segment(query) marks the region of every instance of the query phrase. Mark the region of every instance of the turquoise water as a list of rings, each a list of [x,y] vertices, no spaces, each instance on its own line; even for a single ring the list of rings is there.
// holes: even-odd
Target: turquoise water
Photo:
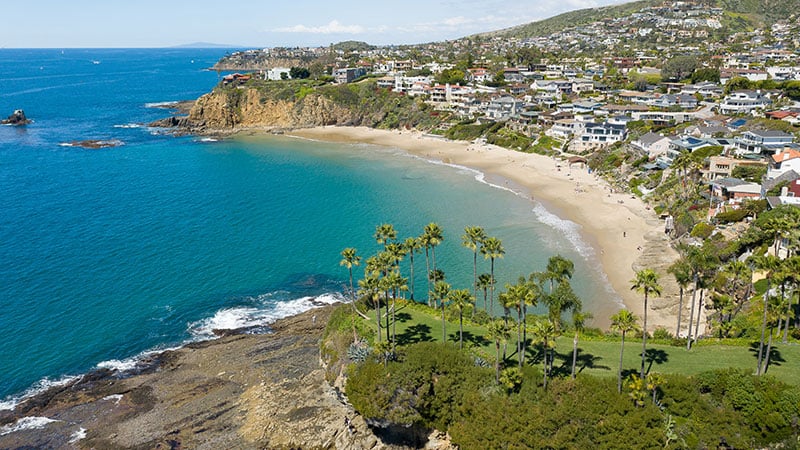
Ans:
[[[169,115],[151,104],[194,98],[214,87],[219,75],[204,70],[225,53],[217,50],[0,50],[0,116],[22,107],[35,122],[24,128],[0,127],[0,328],[5,333],[0,362],[0,400],[10,401],[21,393],[100,366],[123,367],[140,353],[210,337],[210,329],[259,324],[312,307],[309,298],[334,302],[348,276],[339,264],[341,248],[354,245],[363,256],[378,250],[372,237],[376,224],[393,222],[401,237],[420,234],[424,225],[434,220],[444,228],[445,241],[437,251],[437,262],[455,287],[468,287],[472,276],[472,252],[460,246],[464,225],[480,225],[503,240],[507,256],[495,264],[500,283],[542,268],[551,254],[560,253],[576,262],[575,288],[590,310],[616,300],[574,224],[560,220],[541,207],[470,170],[421,160],[396,149],[364,145],[327,144],[287,137],[245,137],[212,143],[195,137],[172,137],[139,125]],[[59,145],[81,139],[120,139],[124,146],[95,150]],[[488,271],[488,262],[480,261],[480,271]],[[418,256],[418,268],[424,267],[424,256]],[[424,289],[424,277],[416,285]]]

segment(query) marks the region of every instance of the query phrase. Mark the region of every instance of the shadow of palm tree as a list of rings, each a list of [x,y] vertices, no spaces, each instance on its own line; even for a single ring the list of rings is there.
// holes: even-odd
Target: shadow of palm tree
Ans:
[[[645,358],[648,363],[647,371],[645,372],[649,373],[654,363],[660,365],[668,362],[668,353],[663,350],[659,349],[651,349],[646,350],[645,354]]]
[[[402,333],[397,335],[397,343],[401,345],[406,345],[421,342],[430,342],[434,340],[431,334],[431,327],[425,324],[417,324],[410,326]]]
[[[769,354],[769,365],[763,369],[765,374],[769,367],[774,365],[779,366],[786,361],[780,352],[774,342],[773,345],[770,349]],[[757,362],[758,356],[759,342],[752,342],[749,346],[749,350]],[[767,344],[765,341],[764,348],[766,352]]]
[[[395,313],[395,320],[398,322],[404,323],[410,321],[412,317],[409,313],[400,312],[396,312],[398,313]]]
[[[604,358],[588,353],[582,353],[579,348],[577,359],[577,367],[579,367],[576,372],[580,373],[587,368],[592,369],[611,370],[610,366],[601,365],[597,363]]]

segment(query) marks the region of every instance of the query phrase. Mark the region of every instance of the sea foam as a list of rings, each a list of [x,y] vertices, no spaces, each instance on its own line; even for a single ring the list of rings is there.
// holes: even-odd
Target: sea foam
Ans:
[[[56,380],[54,380],[47,378],[40,380],[21,394],[22,395],[7,398],[0,402],[0,410],[14,410],[18,404],[25,399],[29,398],[44,392],[52,388],[65,385],[74,381],[80,378],[80,376],[65,376]]]
[[[214,316],[190,323],[188,329],[191,335],[200,340],[215,338],[214,330],[231,330],[258,327],[264,327],[279,319],[299,314],[318,307],[344,301],[340,294],[330,293],[317,296],[310,296],[288,301],[282,301],[276,302],[271,299],[271,294],[265,294],[254,299],[257,303],[261,302],[265,303],[263,307],[239,307],[227,308],[217,311]]]
[[[20,418],[17,422],[12,425],[7,425],[0,428],[0,437],[18,431],[39,429],[43,428],[50,423],[57,422],[59,421],[45,417],[34,416],[30,417],[26,417]]]

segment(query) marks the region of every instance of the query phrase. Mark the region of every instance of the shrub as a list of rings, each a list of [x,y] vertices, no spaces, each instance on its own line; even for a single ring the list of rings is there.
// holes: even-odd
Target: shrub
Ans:
[[[700,222],[695,225],[690,234],[692,237],[696,237],[702,239],[706,239],[711,236],[714,231],[715,227],[714,226],[704,222]]]
[[[748,215],[748,211],[740,208],[728,211],[721,212],[715,216],[715,220],[719,223],[733,223],[742,221]]]

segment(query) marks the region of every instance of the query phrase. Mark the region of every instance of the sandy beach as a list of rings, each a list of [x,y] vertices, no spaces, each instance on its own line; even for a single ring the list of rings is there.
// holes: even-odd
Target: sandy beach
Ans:
[[[605,181],[588,172],[587,168],[577,164],[570,167],[567,162],[540,155],[522,153],[491,145],[448,140],[424,135],[416,131],[380,130],[363,127],[318,127],[295,130],[288,134],[298,137],[331,142],[357,142],[395,147],[424,158],[460,165],[479,170],[490,176],[502,178],[531,198],[532,202],[539,202],[558,216],[580,224],[584,239],[593,246],[612,287],[632,312],[641,318],[643,310],[643,297],[630,289],[630,281],[635,277],[635,271],[646,267],[655,269],[660,275],[663,292],[661,297],[651,299],[648,315],[648,330],[661,325],[674,334],[678,302],[677,287],[670,275],[666,273],[666,268],[678,255],[670,246],[664,232],[664,223],[639,199],[629,194],[613,192]],[[595,325],[605,328],[609,323],[608,317],[617,308],[610,303],[606,309],[596,312]],[[684,308],[684,322],[688,321],[688,309]]]

